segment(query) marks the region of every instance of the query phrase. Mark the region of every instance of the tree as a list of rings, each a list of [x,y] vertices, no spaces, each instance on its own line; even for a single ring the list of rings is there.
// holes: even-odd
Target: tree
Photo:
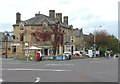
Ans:
[[[36,41],[41,41],[45,42],[51,40],[51,31],[36,31],[35,34]]]
[[[51,31],[45,31],[39,30],[35,31],[35,38],[37,42],[42,42],[51,41],[51,43],[53,46],[53,54],[55,55],[58,47],[59,45],[63,45],[64,33],[60,28],[59,25],[60,25],[58,21],[54,26],[51,27]],[[54,37],[52,40],[52,35]]]
[[[53,46],[54,46],[53,50],[53,54],[56,55],[56,52],[59,45],[63,45],[64,33],[60,28],[59,26],[59,22],[55,24],[56,25],[52,27],[52,33],[54,36]]]
[[[89,47],[92,47],[94,42],[94,37],[95,39],[96,49],[98,49],[102,51],[102,53],[103,55],[105,51],[108,50],[112,50],[114,52],[118,52],[118,42],[117,38],[116,38],[112,35],[108,34],[106,30],[97,30],[93,32],[95,33],[94,34],[90,34],[86,39],[86,41]]]
[[[118,39],[113,35],[111,35],[109,36],[110,42],[108,46],[109,50],[111,50],[115,53],[119,53],[119,43]]]

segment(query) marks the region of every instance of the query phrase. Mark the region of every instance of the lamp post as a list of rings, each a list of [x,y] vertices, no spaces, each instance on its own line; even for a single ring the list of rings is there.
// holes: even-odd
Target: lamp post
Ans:
[[[96,35],[94,33],[94,42],[93,46],[94,50],[94,57],[96,57]]]
[[[118,53],[120,49],[120,41],[118,39]]]
[[[94,57],[96,57],[96,32],[95,30],[94,37],[94,41],[93,45],[94,51]],[[101,27],[103,26],[99,26],[99,28]],[[95,28],[95,29],[96,30],[98,27]]]
[[[84,45],[83,49],[85,52],[85,42],[84,40]]]

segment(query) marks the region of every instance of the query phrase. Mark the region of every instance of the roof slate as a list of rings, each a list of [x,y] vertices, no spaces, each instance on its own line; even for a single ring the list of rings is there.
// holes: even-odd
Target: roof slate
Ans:
[[[54,24],[54,21],[52,19],[45,15],[41,14],[40,14],[36,16],[27,20],[25,20],[25,23],[28,24],[43,24],[41,23],[45,20],[47,20],[49,24]]]
[[[27,20],[23,21],[21,21],[23,24],[28,25],[41,25],[44,20],[47,20],[50,25],[55,24],[56,20],[54,20],[48,16],[47,16],[43,14],[37,14],[36,16]],[[70,25],[64,24],[65,23],[60,23],[60,26],[67,28],[70,28]]]

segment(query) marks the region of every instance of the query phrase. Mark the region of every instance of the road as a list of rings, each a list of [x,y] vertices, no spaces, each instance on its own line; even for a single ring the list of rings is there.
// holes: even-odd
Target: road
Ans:
[[[38,62],[34,61],[25,61],[10,59],[2,59],[2,78],[1,80],[5,82],[118,82],[118,59],[114,59],[112,58],[108,59],[102,58],[89,58],[85,59],[79,59],[63,61],[42,61]]]

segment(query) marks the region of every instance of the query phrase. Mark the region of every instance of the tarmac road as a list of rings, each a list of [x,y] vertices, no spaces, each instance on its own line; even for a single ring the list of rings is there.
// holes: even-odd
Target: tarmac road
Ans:
[[[89,58],[85,59],[79,59],[63,61],[42,61],[38,62],[34,61],[25,61],[10,59],[2,59],[2,78],[1,80],[5,82],[118,82],[118,58],[114,59],[114,58],[107,59],[103,58]]]

